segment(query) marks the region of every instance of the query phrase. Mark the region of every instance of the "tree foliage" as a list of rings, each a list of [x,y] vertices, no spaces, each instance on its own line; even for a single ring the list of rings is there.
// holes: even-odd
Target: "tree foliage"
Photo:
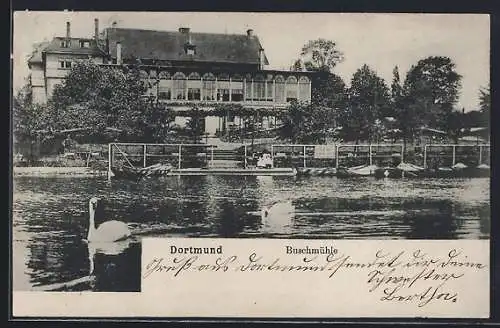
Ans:
[[[461,76],[455,70],[455,65],[449,57],[443,57],[432,56],[421,60],[416,65],[412,66],[407,74],[404,85],[404,107],[409,109],[409,113],[403,113],[402,118],[411,119],[407,124],[411,123],[412,127],[408,130],[414,129],[416,125],[421,125],[446,130],[448,126],[449,116],[453,110],[459,98],[459,91],[461,87]]]
[[[400,109],[403,105],[403,88],[400,79],[399,71],[398,66],[395,66],[393,70],[393,79],[391,85],[391,94],[392,106],[390,116],[395,116],[396,114]]]
[[[390,93],[389,89],[382,78],[378,77],[376,73],[365,64],[354,73],[348,93],[349,97],[348,107],[345,113],[342,121],[347,135],[345,137],[352,140],[367,140],[371,141],[380,136],[379,127],[380,119],[388,113],[391,107],[390,100]]]
[[[19,151],[30,160],[34,159],[37,151],[38,143],[45,141],[47,134],[42,132],[48,132],[50,128],[49,122],[51,121],[47,107],[39,104],[34,104],[32,100],[31,86],[27,84],[20,89],[12,100],[13,120],[13,136],[15,145],[20,147],[14,151]]]
[[[330,115],[331,111],[325,107],[315,105],[311,103],[303,103],[293,101],[288,107],[286,111],[282,112],[281,117],[282,126],[280,129],[280,138],[283,139],[289,140],[294,143],[323,143],[328,135],[331,126],[326,118]]]
[[[338,50],[335,41],[320,38],[316,40],[311,40],[304,45],[301,50],[300,55],[301,58],[296,61],[293,66],[295,70],[301,70],[302,66],[309,71],[319,71],[332,72],[334,68],[338,63],[342,62],[344,58],[344,54]]]
[[[192,143],[198,143],[201,141],[202,135],[204,131],[204,125],[203,121],[204,117],[201,110],[197,106],[193,106],[189,113],[189,118],[186,124],[186,131],[188,135],[192,141]]]
[[[50,104],[53,109],[56,119],[54,123],[56,129],[79,128],[90,128],[89,135],[96,137],[109,138],[108,128],[113,128],[121,131],[119,138],[126,141],[160,141],[168,136],[170,123],[173,118],[171,111],[160,107],[155,102],[143,97],[147,86],[140,76],[138,68],[133,66],[125,67],[122,70],[100,66],[87,59],[78,63],[73,67],[62,84],[56,86]]]
[[[479,97],[480,101],[479,103],[480,111],[484,113],[489,113],[491,108],[491,107],[490,84],[487,88],[481,88],[479,92],[480,92],[480,96]]]

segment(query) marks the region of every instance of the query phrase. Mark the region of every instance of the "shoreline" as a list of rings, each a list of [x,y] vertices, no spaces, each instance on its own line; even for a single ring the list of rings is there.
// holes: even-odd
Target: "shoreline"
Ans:
[[[80,176],[106,176],[107,172],[106,170],[97,170],[92,168],[84,167],[13,167],[13,176],[73,176],[71,177]]]

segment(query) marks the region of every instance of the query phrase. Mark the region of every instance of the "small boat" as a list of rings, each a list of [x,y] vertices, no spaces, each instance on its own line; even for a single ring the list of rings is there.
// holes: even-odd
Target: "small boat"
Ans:
[[[419,177],[434,178],[467,178],[490,177],[490,170],[489,166],[485,164],[476,166],[468,166],[460,162],[455,164],[451,167],[440,167],[436,169],[427,169],[419,173]]]
[[[401,169],[394,167],[384,167],[382,168],[377,168],[375,171],[375,178],[402,178],[403,176],[404,171]]]
[[[420,173],[424,171],[424,168],[410,163],[401,162],[397,167],[388,167],[380,168],[375,171],[375,178],[393,178],[414,177],[418,177]]]
[[[117,178],[122,178],[134,180],[138,180],[144,177],[164,175],[168,175],[173,169],[173,166],[170,164],[158,163],[147,167],[138,168],[127,166],[121,166],[113,167],[112,170],[113,176]]]
[[[362,166],[358,166],[349,168],[341,168],[337,169],[337,177],[346,177],[373,176],[375,173],[375,171],[378,167],[375,165],[360,165]]]

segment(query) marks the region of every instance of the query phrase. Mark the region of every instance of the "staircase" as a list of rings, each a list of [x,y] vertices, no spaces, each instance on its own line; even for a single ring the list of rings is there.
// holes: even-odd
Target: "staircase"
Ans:
[[[244,160],[243,156],[239,155],[237,151],[233,150],[214,149],[213,154],[213,160],[209,161],[209,168],[238,168],[240,163]]]

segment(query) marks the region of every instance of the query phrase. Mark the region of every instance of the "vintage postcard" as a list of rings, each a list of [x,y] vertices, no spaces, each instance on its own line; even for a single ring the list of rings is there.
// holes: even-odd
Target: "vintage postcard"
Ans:
[[[13,13],[12,121],[13,125],[12,283],[13,317],[237,318],[490,318],[490,16],[479,14],[129,12],[21,11]]]

